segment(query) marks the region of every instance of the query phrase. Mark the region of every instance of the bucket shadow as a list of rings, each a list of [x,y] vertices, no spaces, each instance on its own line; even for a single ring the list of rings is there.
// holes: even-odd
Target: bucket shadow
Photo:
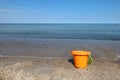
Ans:
[[[68,63],[69,61],[73,66],[74,64],[74,60],[72,59],[68,59]]]
[[[120,64],[120,58],[117,59],[119,60],[115,61],[119,64]]]

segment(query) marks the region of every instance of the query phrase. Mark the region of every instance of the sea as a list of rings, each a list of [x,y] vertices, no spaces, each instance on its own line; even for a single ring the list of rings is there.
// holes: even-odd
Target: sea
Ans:
[[[27,57],[31,56],[33,57],[37,57],[64,58],[72,58],[71,51],[74,50],[85,50],[90,51],[93,57],[98,57],[111,59],[115,59],[120,58],[120,24],[81,24],[69,23],[71,24],[65,23],[41,23],[37,24],[29,23],[31,24],[26,23],[22,24],[23,23],[14,23],[16,24],[11,23],[7,24],[4,23],[0,24],[0,56],[23,56]]]
[[[60,24],[54,23],[56,24],[50,23],[52,24],[48,23],[34,24],[24,24],[26,23],[22,24],[23,23],[19,24],[18,23],[16,24],[10,24],[6,23],[8,24],[3,23],[5,24],[0,24],[0,39],[75,39],[92,40],[115,40],[119,41],[120,39],[120,24],[67,24],[63,23],[63,24],[58,23]]]

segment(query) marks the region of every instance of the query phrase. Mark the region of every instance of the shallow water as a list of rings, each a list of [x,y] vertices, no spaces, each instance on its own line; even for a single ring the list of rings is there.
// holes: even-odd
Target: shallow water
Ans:
[[[71,51],[74,50],[89,50],[91,53],[93,57],[97,57],[109,59],[115,59],[120,58],[120,41],[115,41],[99,40],[82,40],[76,39],[78,40],[68,39],[47,39],[35,40],[37,39],[33,40],[18,40],[12,39],[14,40],[0,40],[0,55],[5,56],[26,56],[43,57],[60,58],[72,58],[72,56]]]

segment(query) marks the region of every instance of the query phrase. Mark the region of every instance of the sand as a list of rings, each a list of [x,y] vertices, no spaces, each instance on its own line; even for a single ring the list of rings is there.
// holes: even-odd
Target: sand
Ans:
[[[0,80],[120,80],[120,41],[98,40],[80,40],[60,39],[62,40],[56,39],[52,40],[54,39],[26,40],[18,40],[12,39],[14,40],[0,40]],[[75,50],[76,49],[83,50],[87,50],[91,51],[94,60],[93,64],[89,65],[88,66],[87,68],[83,69],[81,69],[75,68],[73,64],[72,65],[73,60],[72,59],[71,50]]]
[[[0,80],[120,80],[120,59],[114,60],[102,59],[98,58],[94,58],[94,60],[93,64],[89,65],[88,66],[88,67],[84,69],[76,68],[74,66],[71,61],[73,60],[71,59],[67,59],[67,58],[62,59],[44,58],[39,58],[17,57],[0,57]]]

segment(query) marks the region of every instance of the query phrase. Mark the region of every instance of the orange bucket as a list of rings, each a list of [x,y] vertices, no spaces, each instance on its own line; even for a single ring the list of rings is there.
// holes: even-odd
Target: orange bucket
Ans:
[[[75,67],[80,68],[86,68],[87,66],[88,61],[88,57],[90,54],[90,52],[89,51],[85,51],[81,50],[83,51],[77,50],[73,50],[72,53],[74,61],[74,63]]]

